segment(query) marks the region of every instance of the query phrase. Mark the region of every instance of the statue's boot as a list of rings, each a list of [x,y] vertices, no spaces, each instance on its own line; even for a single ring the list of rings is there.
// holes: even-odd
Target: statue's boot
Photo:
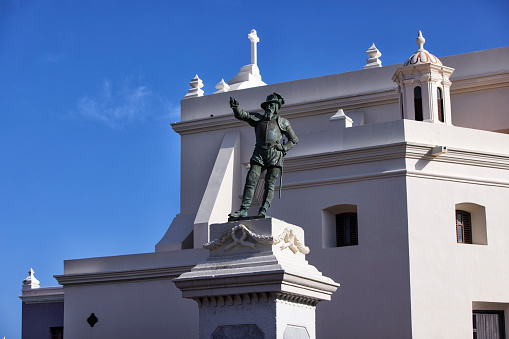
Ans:
[[[268,169],[265,178],[265,182],[264,193],[261,207],[260,207],[258,215],[260,217],[265,217],[268,209],[274,196],[274,189],[276,181],[280,172],[280,167],[273,167]]]
[[[248,213],[248,209],[243,207],[241,207],[238,211],[230,213],[229,216],[230,218],[234,218],[236,219],[244,217],[246,217]]]
[[[261,167],[254,164],[251,168],[247,176],[243,194],[242,202],[241,206],[239,210],[228,215],[231,218],[236,219],[244,217],[247,217],[248,211],[252,201],[256,185],[258,181],[260,175]]]
[[[258,215],[258,217],[265,217],[267,212],[267,208],[263,207],[262,206],[259,210]]]

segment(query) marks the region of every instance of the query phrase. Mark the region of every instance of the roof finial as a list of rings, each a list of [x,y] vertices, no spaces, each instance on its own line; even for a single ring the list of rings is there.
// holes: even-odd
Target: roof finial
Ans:
[[[419,50],[424,50],[423,46],[425,42],[425,40],[423,36],[422,37],[422,33],[419,29],[418,37],[416,39],[416,43],[418,44],[419,48]]]
[[[366,51],[366,53],[369,57],[370,58],[366,60],[367,64],[362,68],[365,69],[375,67],[381,67],[382,65],[381,59],[380,61],[379,58],[382,54],[380,52],[376,47],[374,43],[373,43],[371,47]]]
[[[39,288],[39,281],[35,278],[33,269],[31,268],[28,272],[28,277],[23,280],[22,292],[23,291],[28,291],[32,289],[36,289]]]
[[[203,85],[203,81],[199,78],[197,74],[196,75],[190,82],[191,89],[188,90],[188,92],[184,97],[184,99],[203,96],[204,91],[200,89],[205,85]]]
[[[223,79],[214,87],[218,90],[213,94],[220,93],[226,92],[230,90],[230,87]]]

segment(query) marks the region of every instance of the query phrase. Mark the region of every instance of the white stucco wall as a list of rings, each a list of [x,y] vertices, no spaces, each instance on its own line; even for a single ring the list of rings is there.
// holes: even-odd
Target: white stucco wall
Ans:
[[[509,47],[442,58],[443,64],[454,68],[451,91],[453,126],[401,120],[396,86],[390,79],[399,65],[395,65],[182,100],[182,121],[172,126],[182,136],[181,181],[181,215],[192,216],[197,213],[224,136],[229,131],[240,131],[240,163],[248,164],[254,145],[253,127],[235,120],[228,106],[229,95],[234,96],[245,110],[259,110],[259,104],[272,91],[279,91],[287,100],[281,114],[289,119],[301,142],[288,153],[284,170],[282,200],[275,198],[270,212],[272,216],[300,226],[306,231],[306,245],[310,247],[309,262],[341,285],[330,301],[317,306],[317,338],[460,338],[472,336],[472,310],[493,308],[509,310],[508,280],[507,276],[509,229],[503,219],[509,200],[509,135],[476,130],[471,128],[487,130],[509,129],[509,65]],[[133,337],[145,337],[143,330],[159,334],[174,331],[181,337],[197,337],[197,308],[193,302],[184,299],[169,280],[205,258],[204,251],[179,250],[128,256],[67,261],[61,280],[65,288],[66,337],[88,338],[90,334],[86,319],[93,311],[100,320],[94,329],[99,337],[116,337],[121,330]],[[324,238],[328,208],[342,204],[355,205],[358,215],[359,245],[339,248],[328,245]],[[487,245],[465,245],[456,243],[454,206],[459,203],[474,203],[486,207]],[[353,119],[353,127],[344,128],[328,119],[340,108]],[[430,150],[437,145],[449,148],[446,154],[432,157]],[[236,198],[241,194],[240,189],[230,193]],[[181,219],[192,224],[194,217]],[[126,280],[126,272],[135,272]],[[190,327],[196,332],[187,333]]]
[[[508,246],[509,236],[506,213],[509,200],[509,188],[488,185],[415,178],[408,178],[409,204],[410,273],[412,300],[412,329],[414,339],[425,338],[466,338],[472,336],[472,302],[484,302],[505,303],[509,303],[509,292],[507,288],[509,281],[508,266],[509,250]],[[488,245],[462,244],[456,243],[455,204],[463,202],[472,202],[486,207],[486,220],[488,239]]]
[[[110,283],[87,286],[67,287],[65,291],[64,322],[64,337],[77,339],[102,338],[198,338],[198,309],[194,301],[182,299],[181,293],[169,279],[151,281],[138,281],[130,283]],[[92,312],[97,316],[98,321],[92,329],[86,320]]]

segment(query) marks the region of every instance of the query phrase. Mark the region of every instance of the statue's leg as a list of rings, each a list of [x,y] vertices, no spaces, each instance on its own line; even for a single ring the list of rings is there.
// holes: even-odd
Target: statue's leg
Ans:
[[[244,188],[242,202],[239,210],[236,212],[230,214],[230,217],[235,218],[243,217],[247,216],[247,214],[253,198],[256,185],[259,179],[262,169],[261,165],[255,164],[251,164],[250,169],[246,178],[246,182]]]
[[[268,209],[274,196],[274,189],[276,181],[280,173],[281,168],[277,167],[269,167],[265,176],[265,188],[263,197],[262,204],[259,211],[259,216],[265,216]]]

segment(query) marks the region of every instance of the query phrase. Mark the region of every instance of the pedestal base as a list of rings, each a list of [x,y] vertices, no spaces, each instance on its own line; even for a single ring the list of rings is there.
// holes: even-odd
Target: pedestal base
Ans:
[[[289,296],[285,296],[265,293],[265,295],[259,293],[243,297],[239,296],[225,304],[220,301],[218,306],[218,300],[213,301],[209,298],[209,303],[200,305],[200,338],[222,338],[226,337],[233,338],[314,338],[315,328],[315,305],[290,301]]]
[[[304,244],[304,232],[301,228],[273,218],[265,218],[211,225],[210,233],[212,241],[204,246],[210,251],[207,261],[196,265],[191,271],[182,275],[173,282],[183,291],[183,297],[195,300],[200,308],[200,338],[315,338],[315,308],[319,301],[329,300],[332,293],[338,288],[339,284],[324,276],[314,267],[308,264],[304,256],[310,251]]]

